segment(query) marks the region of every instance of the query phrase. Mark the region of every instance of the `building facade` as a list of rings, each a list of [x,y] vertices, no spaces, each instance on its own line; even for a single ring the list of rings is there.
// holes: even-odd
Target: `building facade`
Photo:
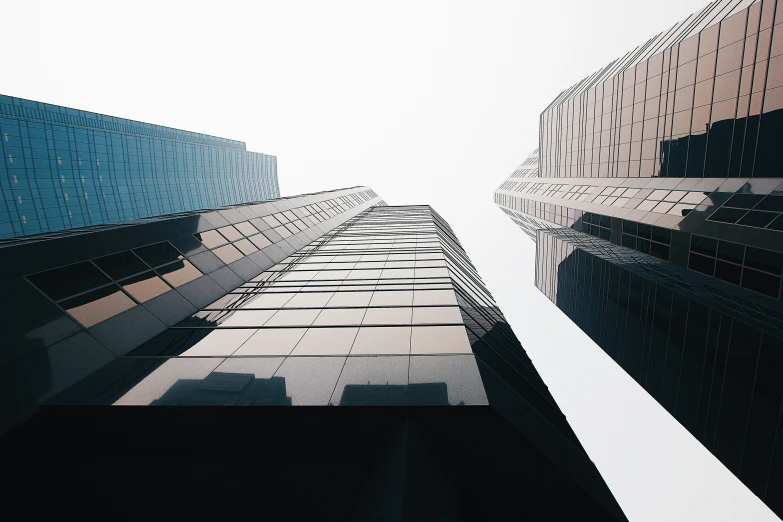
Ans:
[[[0,249],[4,285],[17,297],[3,304],[10,331],[11,348],[4,351],[1,385],[5,448],[12,452],[36,451],[44,462],[78,454],[78,467],[41,467],[25,462],[12,470],[20,478],[45,472],[55,486],[46,493],[67,498],[85,489],[95,492],[99,509],[139,492],[128,513],[144,514],[154,500],[143,492],[163,487],[181,515],[225,514],[263,507],[264,513],[366,520],[494,519],[517,509],[521,516],[626,520],[623,514],[446,222],[429,206],[388,206],[368,187],[359,187],[112,226],[6,243]],[[248,501],[206,507],[201,499],[230,483]],[[142,458],[143,466],[128,464],[131,458]],[[200,477],[223,477],[214,483]]]
[[[537,173],[531,177],[512,175],[495,192],[495,202],[537,243],[536,286],[613,358],[777,514],[783,513],[783,451],[780,446],[783,358],[783,307],[781,303],[781,277],[783,273],[783,163],[781,155],[783,78],[783,6],[773,1],[718,0],[561,93],[541,115]]]
[[[3,159],[0,163],[0,239],[49,233],[67,229],[102,225],[154,216],[265,200],[279,197],[275,157],[247,151],[243,142],[175,129],[38,102],[0,95],[0,150]]]

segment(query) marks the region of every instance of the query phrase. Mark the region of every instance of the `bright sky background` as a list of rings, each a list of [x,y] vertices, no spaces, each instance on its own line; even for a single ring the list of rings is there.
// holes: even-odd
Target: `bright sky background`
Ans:
[[[249,150],[276,155],[282,196],[368,184],[390,204],[430,204],[449,221],[630,521],[760,521],[779,520],[680,425],[533,286],[534,244],[492,203],[492,192],[538,144],[538,115],[559,92],[703,6],[705,0],[567,0],[531,2],[491,0],[331,1],[181,2],[154,1],[112,2],[0,0],[2,62],[0,93],[246,141]]]

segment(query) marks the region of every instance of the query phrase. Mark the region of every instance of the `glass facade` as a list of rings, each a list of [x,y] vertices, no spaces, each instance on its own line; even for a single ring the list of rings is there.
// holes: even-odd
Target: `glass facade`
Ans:
[[[772,0],[718,0],[560,94],[541,115],[539,147],[524,164],[537,165],[523,174],[517,169],[494,193],[494,202],[537,244],[536,286],[626,370],[777,514],[783,514],[783,472],[779,447],[783,390],[775,381],[783,366],[777,353],[783,350],[783,159],[780,155],[782,105],[776,101],[783,91],[777,60],[783,58],[782,6]]]
[[[36,444],[40,437],[66,447],[107,453],[111,459],[145,447],[152,432],[156,452],[202,451],[230,432],[227,452],[239,446],[242,460],[282,481],[264,485],[265,498],[290,498],[291,491],[332,489],[330,515],[379,493],[396,509],[424,506],[434,516],[450,511],[467,520],[499,517],[522,500],[531,516],[627,520],[448,225],[430,206],[388,206],[367,186],[264,202],[170,216],[95,230],[72,231],[46,239],[35,237],[0,247],[5,281],[18,297],[2,305],[11,326],[12,348],[5,351],[2,371],[4,429],[23,423],[5,437],[17,444]],[[418,501],[392,492],[426,476],[428,494]],[[303,455],[296,476],[280,475],[279,469],[294,469],[270,455],[268,444],[282,455]],[[326,471],[327,479],[308,486],[308,476],[324,476],[323,463],[352,471],[350,479]],[[335,456],[313,455],[325,440]],[[375,463],[380,472],[356,466],[357,461]],[[313,509],[313,504],[300,501],[287,509]],[[409,462],[409,471],[395,471],[396,461]],[[224,473],[221,459],[208,463]],[[241,422],[242,428],[225,429],[231,422]],[[386,482],[373,485],[374,472]],[[193,476],[176,476],[191,485]],[[74,414],[88,417],[75,423]],[[243,478],[257,484],[258,476]]]
[[[0,193],[0,239],[49,233],[67,229],[101,225],[180,212],[279,198],[275,157],[246,151],[245,144],[241,142],[27,100],[0,95]]]

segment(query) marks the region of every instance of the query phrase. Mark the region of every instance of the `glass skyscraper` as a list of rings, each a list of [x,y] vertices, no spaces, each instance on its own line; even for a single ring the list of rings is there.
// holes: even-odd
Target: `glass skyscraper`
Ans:
[[[275,157],[246,151],[245,143],[241,142],[38,102],[0,95],[0,193],[0,239],[54,232],[67,229],[101,225],[160,215],[279,198]]]
[[[783,307],[780,299],[783,256],[783,6],[772,0],[718,0],[559,94],[540,116],[539,149],[494,192],[495,203],[536,242],[536,282],[537,287],[613,358],[778,515],[783,514],[783,378]]]
[[[20,487],[8,494],[24,498],[26,477],[47,476],[34,494],[64,500],[90,491],[89,513],[120,504],[126,516],[142,515],[162,504],[184,517],[253,511],[269,515],[367,520],[499,519],[511,512],[534,519],[626,520],[448,224],[430,206],[389,206],[367,186],[346,189],[160,217],[156,219],[6,242],[0,249],[3,284],[15,298],[0,301],[9,339],[0,370],[4,446],[19,454],[35,450],[37,459],[9,467]],[[211,505],[203,501],[227,487],[245,499]],[[66,455],[75,456],[79,465],[59,464]]]

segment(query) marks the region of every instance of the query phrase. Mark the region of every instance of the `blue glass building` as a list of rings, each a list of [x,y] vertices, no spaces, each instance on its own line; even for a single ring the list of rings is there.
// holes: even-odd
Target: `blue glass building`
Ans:
[[[11,238],[81,227],[101,225],[154,216],[266,200],[279,197],[276,169],[276,157],[247,151],[243,142],[175,129],[27,100],[0,95],[0,194],[0,238]]]

